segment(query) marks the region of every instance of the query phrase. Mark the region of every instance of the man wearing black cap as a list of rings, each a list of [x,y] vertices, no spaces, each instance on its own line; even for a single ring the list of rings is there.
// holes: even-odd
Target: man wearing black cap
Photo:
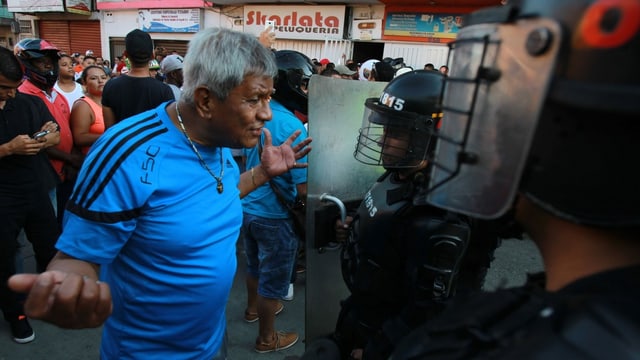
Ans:
[[[159,82],[150,76],[148,68],[149,62],[153,57],[153,42],[148,33],[135,29],[127,34],[125,40],[125,52],[131,65],[127,75],[118,77],[107,83],[104,87],[102,101],[105,126],[108,127],[126,118],[153,108],[166,101],[175,99],[171,90],[166,84]]]

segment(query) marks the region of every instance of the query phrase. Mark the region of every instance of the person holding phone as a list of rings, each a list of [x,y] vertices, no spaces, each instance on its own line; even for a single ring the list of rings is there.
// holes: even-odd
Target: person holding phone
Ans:
[[[44,39],[36,38],[25,38],[16,44],[14,52],[24,69],[25,81],[23,81],[18,90],[23,93],[29,94],[39,97],[46,105],[59,127],[60,143],[56,146],[47,148],[47,154],[60,180],[55,191],[52,191],[51,198],[56,210],[59,224],[62,224],[62,215],[64,207],[72,189],[77,173],[82,163],[81,153],[74,148],[73,137],[69,124],[70,108],[67,99],[57,91],[54,87],[59,75],[59,69],[60,49],[52,43]]]
[[[13,340],[18,343],[27,343],[33,341],[35,336],[16,294],[7,288],[7,279],[16,272],[16,254],[18,250],[18,235],[23,228],[28,239],[33,245],[38,272],[44,270],[55,253],[54,245],[59,232],[55,214],[48,192],[56,187],[57,177],[44,149],[57,145],[61,141],[57,124],[43,102],[35,96],[19,93],[17,89],[23,80],[23,72],[18,60],[10,50],[0,47],[0,216],[0,307],[6,321],[10,324]]]

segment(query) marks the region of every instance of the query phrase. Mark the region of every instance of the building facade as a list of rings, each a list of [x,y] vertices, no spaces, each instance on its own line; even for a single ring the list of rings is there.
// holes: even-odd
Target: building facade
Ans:
[[[150,33],[156,46],[185,55],[189,39],[194,33],[206,27],[219,26],[256,34],[263,30],[267,20],[274,20],[277,36],[276,49],[290,49],[299,51],[312,58],[326,58],[336,63],[343,63],[349,58],[361,63],[369,59],[397,58],[402,57],[407,65],[420,69],[429,62],[437,66],[445,64],[448,51],[447,43],[453,39],[462,23],[463,15],[481,6],[424,5],[396,5],[403,1],[387,1],[387,4],[370,5],[353,2],[342,5],[307,5],[303,4],[277,5],[218,5],[214,2],[199,0],[8,0],[8,10],[16,13],[16,24],[12,27],[19,32],[5,31],[4,41],[10,46],[9,42],[28,37],[40,37],[51,41],[64,51],[70,53],[89,50],[112,61],[124,51],[124,37],[131,29],[138,28]],[[500,0],[486,0],[481,5],[486,6],[490,3],[500,4]],[[441,1],[439,3],[452,4],[461,2]],[[0,36],[3,28],[0,22]]]

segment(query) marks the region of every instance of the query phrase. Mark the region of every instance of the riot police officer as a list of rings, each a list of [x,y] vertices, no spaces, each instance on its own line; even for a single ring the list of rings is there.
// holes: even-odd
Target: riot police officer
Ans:
[[[432,135],[441,118],[440,104],[443,76],[437,72],[420,70],[410,72],[397,77],[386,86],[379,98],[366,99],[363,121],[354,156],[358,161],[370,165],[383,167],[386,171],[369,190],[357,210],[347,221],[348,237],[342,250],[342,273],[351,295],[341,303],[341,310],[332,339],[338,346],[341,358],[353,358],[376,359],[388,356],[399,339],[405,334],[442,310],[450,297],[460,289],[480,289],[498,239],[495,234],[484,230],[479,224],[469,218],[425,204],[423,192],[428,184],[429,157],[435,146]],[[486,237],[485,241],[475,241],[475,237]],[[477,256],[465,261],[466,257],[472,253]],[[315,351],[312,344],[307,356]]]
[[[640,129],[640,68],[640,1],[619,0],[570,0],[560,1],[525,0],[473,14],[466,20],[454,46],[451,70],[443,101],[445,109],[432,178],[433,190],[426,196],[432,205],[478,217],[496,218],[515,206],[515,217],[539,248],[545,264],[545,275],[523,287],[489,293],[449,309],[408,336],[397,349],[392,359],[463,359],[476,358],[507,359],[631,359],[640,354],[640,242],[638,238],[640,219],[639,173],[630,169],[637,161],[640,145],[637,139]]]

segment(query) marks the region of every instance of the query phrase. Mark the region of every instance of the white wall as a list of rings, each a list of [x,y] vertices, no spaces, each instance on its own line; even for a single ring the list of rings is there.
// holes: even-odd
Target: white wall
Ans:
[[[277,40],[273,47],[277,50],[294,50],[302,53],[306,55],[311,59],[315,58],[319,60],[323,58],[326,58],[337,64],[343,64],[345,60],[352,57],[353,46],[351,40],[335,40],[315,41],[293,40]],[[344,53],[344,60],[341,58]]]

